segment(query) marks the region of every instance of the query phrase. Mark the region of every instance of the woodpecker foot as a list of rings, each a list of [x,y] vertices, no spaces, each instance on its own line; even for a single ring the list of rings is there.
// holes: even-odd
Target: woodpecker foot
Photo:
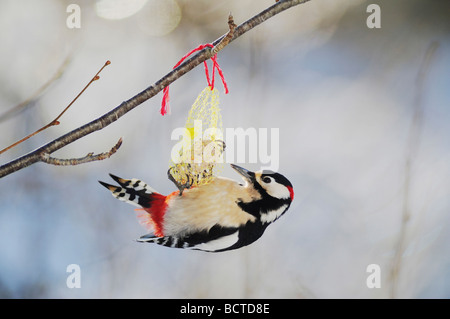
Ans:
[[[167,173],[169,180],[173,182],[179,190],[179,196],[182,196],[184,189],[190,189],[193,184],[193,178],[192,180],[188,174],[186,174],[187,181],[185,182],[187,183],[182,184],[177,181],[173,176],[171,172],[173,168],[174,167],[170,167]]]

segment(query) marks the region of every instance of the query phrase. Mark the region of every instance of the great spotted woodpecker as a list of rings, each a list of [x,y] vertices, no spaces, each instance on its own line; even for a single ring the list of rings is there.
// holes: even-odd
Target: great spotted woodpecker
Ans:
[[[268,226],[284,214],[289,207],[294,197],[293,186],[283,175],[275,172],[263,170],[254,173],[236,165],[230,165],[241,175],[245,183],[241,184],[230,179],[218,177],[208,184],[184,189],[181,196],[180,190],[165,196],[157,192],[145,183],[137,179],[126,180],[109,174],[120,186],[114,186],[103,182],[99,182],[111,191],[113,196],[122,201],[133,204],[141,208],[138,217],[141,223],[151,229],[152,233],[141,237],[136,241],[154,243],[169,247],[191,249],[212,252],[220,252],[236,249],[250,244],[260,238]]]

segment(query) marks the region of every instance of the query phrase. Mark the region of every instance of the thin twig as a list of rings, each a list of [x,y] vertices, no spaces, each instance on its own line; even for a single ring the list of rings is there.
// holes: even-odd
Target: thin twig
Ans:
[[[207,47],[201,51],[189,58],[181,64],[152,85],[102,116],[60,137],[27,154],[0,167],[0,178],[31,165],[42,160],[42,154],[50,154],[87,135],[100,130],[111,124],[130,111],[139,105],[153,97],[161,91],[168,85],[172,83],[193,69],[197,66],[213,56],[211,49]],[[311,1],[309,0],[281,0],[235,28],[233,35],[229,42],[233,41],[258,25],[270,18],[294,6]],[[213,42],[213,45],[217,45],[226,34]]]
[[[0,155],[5,152],[23,142],[34,136],[39,133],[52,126],[58,125],[60,124],[59,120],[62,116],[84,92],[93,82],[99,79],[99,75],[102,70],[108,65],[110,64],[110,61],[107,61],[91,80],[88,83],[80,92],[56,118],[46,125],[9,146],[1,150],[0,151]]]
[[[85,156],[81,158],[65,159],[61,159],[52,157],[47,153],[43,153],[41,156],[41,161],[45,163],[60,166],[72,166],[86,163],[90,162],[104,160],[115,154],[122,144],[122,138],[120,138],[116,144],[110,149],[110,151],[94,155],[94,153],[90,153]]]
[[[95,75],[89,82],[79,93],[69,104],[52,122],[53,123],[57,123],[52,125],[58,125],[59,123],[58,121],[62,116],[71,106],[84,92],[93,82],[99,79],[99,75],[105,67],[112,63],[109,60],[105,62],[105,63]]]
[[[235,28],[237,27],[234,21],[232,14],[230,12],[228,20],[229,32],[222,38],[218,44],[213,47],[211,51],[213,55],[215,55],[227,45],[228,45],[233,37]]]

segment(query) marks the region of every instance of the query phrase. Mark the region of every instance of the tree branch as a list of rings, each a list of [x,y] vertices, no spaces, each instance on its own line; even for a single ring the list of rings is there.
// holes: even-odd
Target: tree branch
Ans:
[[[66,107],[56,118],[46,125],[42,127],[36,131],[28,135],[20,140],[5,148],[1,150],[0,151],[0,155],[5,152],[23,142],[41,132],[52,126],[58,125],[60,124],[59,120],[63,115],[73,104],[84,92],[93,82],[98,80],[100,72],[108,65],[110,64],[110,61],[106,61],[106,62],[102,67],[88,83],[80,92]]]
[[[227,45],[228,45],[233,37],[235,28],[236,28],[236,23],[235,25],[233,17],[230,12],[228,20],[229,30],[227,34],[219,41],[219,43],[212,48],[212,54],[215,55]]]
[[[64,159],[60,159],[52,157],[47,153],[42,153],[41,157],[41,161],[45,163],[60,166],[72,166],[86,163],[90,162],[103,160],[113,155],[120,147],[122,143],[122,138],[120,138],[116,144],[107,152],[102,153],[95,155],[92,153],[90,153],[85,156],[81,158]]]
[[[179,66],[167,74],[162,78],[144,90],[118,106],[109,112],[98,118],[62,136],[27,154],[0,167],[0,178],[38,162],[42,162],[45,154],[50,154],[66,146],[87,135],[102,129],[114,122],[133,109],[144,102],[153,97],[167,86],[200,64],[214,55],[211,48],[205,48],[185,61]],[[235,28],[228,43],[230,43],[247,32],[268,19],[294,6],[310,1],[311,0],[281,0]],[[215,40],[212,44],[217,46],[223,38],[227,36],[228,33]]]

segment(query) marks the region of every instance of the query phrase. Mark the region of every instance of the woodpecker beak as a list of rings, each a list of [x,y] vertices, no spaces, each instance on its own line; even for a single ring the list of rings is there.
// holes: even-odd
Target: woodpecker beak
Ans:
[[[233,164],[230,164],[232,168],[238,172],[244,179],[250,183],[253,183],[254,177],[255,179],[255,174],[252,172],[246,169]]]

